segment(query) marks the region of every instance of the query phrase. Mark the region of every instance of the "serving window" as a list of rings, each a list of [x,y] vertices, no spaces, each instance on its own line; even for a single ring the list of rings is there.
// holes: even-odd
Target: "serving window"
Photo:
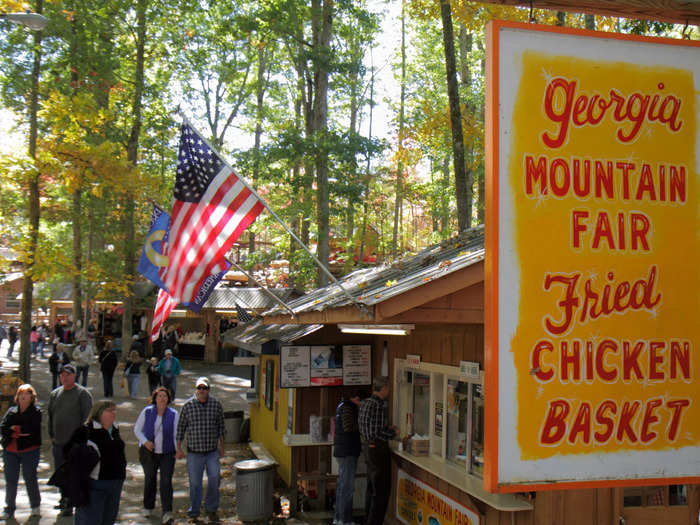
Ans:
[[[459,367],[425,363],[409,365],[406,360],[397,359],[395,368],[394,403],[395,424],[400,427],[402,436],[410,436],[419,443],[409,444],[408,451],[419,455],[426,455],[478,477],[483,475],[483,422],[484,416],[483,373],[468,377],[460,375]]]

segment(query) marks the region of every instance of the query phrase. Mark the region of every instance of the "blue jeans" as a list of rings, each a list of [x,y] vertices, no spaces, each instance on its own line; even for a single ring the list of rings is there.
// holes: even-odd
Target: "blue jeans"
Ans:
[[[334,519],[343,523],[352,523],[353,519],[353,506],[354,484],[358,458],[356,456],[336,457],[339,467],[336,492],[336,501]]]
[[[176,395],[177,376],[173,376],[169,378],[165,377],[167,376],[162,376],[162,385],[170,390],[172,394],[173,399],[173,401]]]
[[[128,374],[127,377],[129,393],[129,396],[133,398],[137,397],[138,393],[138,386],[140,374]]]
[[[20,466],[31,506],[33,508],[39,506],[41,500],[37,478],[37,471],[40,455],[40,448],[35,450],[26,452],[17,452],[3,451],[4,459],[4,475],[6,484],[5,509],[9,514],[13,514],[16,508],[16,497],[18,486]]]
[[[77,366],[76,383],[80,383],[83,387],[87,386],[88,375],[89,371],[89,365],[84,366]],[[82,382],[80,379],[82,374]]]
[[[208,453],[195,453],[187,451],[187,467],[189,479],[190,506],[187,513],[191,517],[199,516],[202,501],[203,475],[204,469],[206,468],[208,482],[207,487],[207,491],[204,504],[206,512],[217,512],[219,505],[220,465],[218,451],[218,449]]]
[[[122,488],[124,480],[94,480],[90,479],[89,503],[87,506],[77,507],[74,518],[74,525],[114,525],[118,514]]]

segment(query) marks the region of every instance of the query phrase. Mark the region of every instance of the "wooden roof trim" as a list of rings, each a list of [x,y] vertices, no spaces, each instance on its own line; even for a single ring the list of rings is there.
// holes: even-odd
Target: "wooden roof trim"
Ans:
[[[483,309],[468,309],[458,310],[447,308],[425,308],[417,307],[393,317],[381,320],[383,323],[390,324],[461,324],[484,324],[484,314]]]
[[[611,16],[636,19],[651,20],[682,24],[700,25],[700,4],[695,2],[672,0],[666,0],[662,2],[650,2],[646,0],[625,0],[612,2],[608,0],[581,0],[577,1],[557,0],[533,0],[532,2],[519,0],[479,0],[483,3],[529,7],[544,9]]]
[[[484,265],[483,260],[445,276],[435,278],[430,282],[402,293],[376,305],[374,318],[375,322],[385,321],[390,318],[429,302],[480,282],[484,280]]]
[[[298,313],[295,317],[288,315],[272,315],[263,317],[263,324],[267,325],[272,324],[331,324],[351,322],[364,323],[374,321],[373,307],[369,306],[367,308],[370,315],[363,315],[361,311],[354,305],[348,305],[342,307],[329,309],[321,311],[310,311]]]

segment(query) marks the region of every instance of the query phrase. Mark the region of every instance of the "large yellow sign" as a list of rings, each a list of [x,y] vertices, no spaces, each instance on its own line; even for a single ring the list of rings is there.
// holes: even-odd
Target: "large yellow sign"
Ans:
[[[397,475],[397,499],[396,516],[403,523],[407,525],[480,525],[479,513],[450,499],[430,486],[409,475],[399,468]]]
[[[697,367],[700,324],[696,318],[700,310],[700,187],[698,179],[697,93],[700,76],[697,48],[661,42],[608,38],[603,34],[547,31],[497,23],[491,30],[498,57],[492,67],[493,151],[490,174],[492,178],[487,241],[493,279],[488,284],[488,350],[498,370],[487,383],[487,409],[500,411],[487,419],[489,458],[498,462],[487,473],[487,487],[567,482],[686,477],[700,476],[700,405],[693,399],[700,391]]]

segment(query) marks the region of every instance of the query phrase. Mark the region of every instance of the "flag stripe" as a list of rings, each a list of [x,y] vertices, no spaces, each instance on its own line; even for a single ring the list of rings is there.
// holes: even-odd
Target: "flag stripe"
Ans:
[[[160,329],[164,322],[168,317],[176,305],[176,303],[168,293],[164,289],[159,289],[152,325],[150,338],[151,342],[157,341]]]

